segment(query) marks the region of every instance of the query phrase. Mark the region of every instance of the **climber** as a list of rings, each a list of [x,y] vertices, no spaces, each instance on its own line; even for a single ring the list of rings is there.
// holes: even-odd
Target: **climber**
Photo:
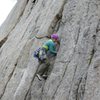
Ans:
[[[47,58],[48,57],[56,56],[57,52],[56,47],[57,44],[59,44],[59,36],[56,34],[52,34],[51,37],[51,39],[50,39],[44,43],[42,47],[37,49],[38,50],[34,51],[34,57],[38,59],[39,62],[45,62],[45,61]]]
[[[41,63],[45,63],[45,67],[44,65],[39,67],[37,74],[37,76],[39,79],[40,80],[43,78],[41,77],[46,75],[43,75],[45,71],[46,70],[47,70],[50,64],[49,59],[56,56],[57,54],[57,52],[56,47],[59,42],[59,36],[56,34],[52,34],[51,37],[51,39],[50,39],[43,44],[42,48],[39,48],[37,51],[37,57],[39,62]],[[35,57],[36,55],[36,51],[34,55]]]

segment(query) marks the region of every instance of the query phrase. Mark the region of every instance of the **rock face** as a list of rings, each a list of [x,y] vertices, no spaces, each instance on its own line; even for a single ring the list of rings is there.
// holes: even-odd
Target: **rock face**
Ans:
[[[100,0],[18,0],[17,3],[3,24],[0,29],[0,100],[100,100],[100,61],[100,4]],[[61,38],[59,51],[54,63],[52,66],[52,70],[50,74],[47,79],[48,80],[39,81],[35,75],[38,68],[38,62],[33,56],[33,51],[39,47],[43,44],[43,42],[47,40],[46,36],[52,34],[53,32],[57,32]]]

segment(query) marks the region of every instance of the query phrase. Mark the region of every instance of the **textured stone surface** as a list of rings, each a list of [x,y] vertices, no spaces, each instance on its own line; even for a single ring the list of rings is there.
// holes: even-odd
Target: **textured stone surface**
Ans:
[[[0,28],[0,100],[99,100],[100,96],[100,54],[100,1],[98,0],[19,0],[15,6],[12,10],[8,17],[5,21]],[[58,54],[56,58],[51,66],[52,69],[50,74],[46,80],[39,81],[35,75],[38,68],[38,62],[33,56],[33,51],[42,45],[47,39],[45,36],[52,34],[53,32],[57,32],[61,38],[60,47]]]

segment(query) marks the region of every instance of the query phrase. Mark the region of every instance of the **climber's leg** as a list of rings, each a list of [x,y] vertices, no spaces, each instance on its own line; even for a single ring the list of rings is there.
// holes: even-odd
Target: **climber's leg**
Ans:
[[[42,77],[44,74],[45,73],[49,70],[48,69],[49,65],[45,63],[42,63],[39,67],[37,72],[37,76],[40,80],[44,77]]]

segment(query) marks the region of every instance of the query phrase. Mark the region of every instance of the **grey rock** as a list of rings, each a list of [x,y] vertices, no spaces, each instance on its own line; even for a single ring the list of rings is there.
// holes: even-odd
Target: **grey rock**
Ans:
[[[10,13],[5,21],[0,28],[0,100],[99,100],[100,96],[100,70],[99,72],[100,66],[100,27],[100,0],[18,0],[15,6]],[[41,47],[44,42],[48,40],[47,36],[48,36],[54,32],[57,32],[60,37],[60,47],[58,51],[57,57],[52,61],[50,72],[46,80],[39,81],[36,76],[36,73],[38,69],[39,65],[38,61],[33,56],[33,52],[39,47]]]

